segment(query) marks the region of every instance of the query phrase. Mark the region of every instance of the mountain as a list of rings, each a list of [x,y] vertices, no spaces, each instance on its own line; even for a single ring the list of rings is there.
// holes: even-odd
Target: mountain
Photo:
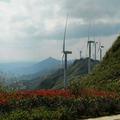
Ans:
[[[48,70],[59,68],[61,63],[60,61],[55,59],[51,57],[48,58],[38,63],[8,63],[0,64],[0,71],[11,74],[14,74],[18,76],[19,74],[19,76],[22,75],[27,75],[34,74],[40,72],[38,73],[43,73],[45,71],[50,71]]]
[[[75,77],[74,80],[75,83],[80,85],[79,87],[89,88],[93,88],[105,90],[114,91],[120,92],[120,35],[106,54],[104,58],[103,57],[103,61],[93,70],[91,74],[85,77],[82,78],[78,77],[80,78]]]
[[[50,88],[54,89],[63,88],[63,69],[59,69],[59,70],[52,74],[48,76],[43,80],[42,81],[38,86],[37,89],[52,89]],[[88,72],[88,58],[84,58],[86,59],[75,60],[73,64],[69,66],[67,73],[67,77],[68,81],[71,81],[74,77],[75,76],[79,76],[77,75],[81,76],[86,75]],[[92,68],[97,64],[99,63],[99,61],[91,60],[91,64]]]
[[[46,73],[48,71],[55,70],[61,67],[61,61],[59,60],[57,60],[51,57],[48,58],[44,60],[39,63],[36,64],[31,67],[31,74],[33,70],[33,74],[34,73],[40,72],[38,73],[42,72],[40,73],[45,72]],[[30,70],[30,69],[29,68],[29,70]]]
[[[21,88],[26,88],[26,86],[30,86],[30,88],[35,86],[39,83],[40,83],[40,79],[41,81],[45,76],[50,74],[54,71],[58,70],[61,66],[61,61],[55,59],[51,57],[48,58],[36,64],[30,63],[11,63],[1,64],[0,69],[1,73],[0,71],[0,84],[5,85],[3,86],[8,86],[10,88],[19,88],[23,87]]]

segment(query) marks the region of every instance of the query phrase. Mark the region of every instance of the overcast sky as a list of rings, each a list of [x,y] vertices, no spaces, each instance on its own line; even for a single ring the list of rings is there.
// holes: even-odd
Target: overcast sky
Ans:
[[[73,55],[70,56],[71,59],[78,58],[79,56],[79,50],[82,49],[84,58],[87,54],[87,48],[86,44],[88,35],[88,30],[89,28],[91,39],[92,40],[96,39],[96,41],[101,41],[105,46],[104,53],[111,46],[113,42],[116,38],[120,31],[120,0],[0,0],[0,62],[5,62],[28,61],[40,61],[50,56],[61,59],[62,44],[64,29],[65,24],[66,14],[69,14],[68,26],[66,39],[67,41],[67,49],[73,51]]]

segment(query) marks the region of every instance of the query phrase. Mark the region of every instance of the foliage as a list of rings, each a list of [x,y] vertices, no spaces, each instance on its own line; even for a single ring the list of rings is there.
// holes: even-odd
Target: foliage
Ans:
[[[56,111],[47,110],[46,108],[40,107],[38,108],[30,110],[32,111],[21,110],[17,110],[10,113],[2,116],[0,119],[3,120],[75,120],[75,117],[74,119],[66,108],[62,108],[56,109]]]
[[[70,93],[70,91],[65,91],[61,90],[56,92],[57,91],[50,90],[46,91],[46,94],[42,89],[41,93],[37,91],[20,91],[16,93],[4,93],[5,96],[8,96],[9,100],[0,104],[0,116],[1,114],[0,120],[29,120],[74,120],[83,118],[94,117],[105,115],[114,114],[120,113],[120,100],[119,96],[114,96],[114,94],[113,93],[109,93],[92,90],[84,90],[84,92],[81,88],[81,92],[80,96],[76,96]],[[83,92],[84,96],[82,94]]]
[[[120,113],[120,98],[115,98],[111,99],[103,97],[85,97],[73,98],[55,97],[42,97],[38,96],[30,99],[24,99],[17,101],[11,101],[11,103],[6,106],[5,105],[7,111],[5,112],[4,110],[4,115],[1,114],[0,120],[29,120],[27,119],[32,120],[74,120],[83,118],[94,117],[105,115],[114,114]],[[7,109],[9,106],[9,112]],[[5,110],[4,107],[3,109]]]

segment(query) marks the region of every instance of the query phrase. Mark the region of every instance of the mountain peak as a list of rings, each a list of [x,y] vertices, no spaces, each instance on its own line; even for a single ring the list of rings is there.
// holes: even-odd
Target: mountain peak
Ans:
[[[55,58],[51,57],[46,58],[50,60],[55,60]]]
[[[60,61],[52,57],[48,57],[47,59],[43,60],[43,62],[49,61],[50,62],[60,62]]]

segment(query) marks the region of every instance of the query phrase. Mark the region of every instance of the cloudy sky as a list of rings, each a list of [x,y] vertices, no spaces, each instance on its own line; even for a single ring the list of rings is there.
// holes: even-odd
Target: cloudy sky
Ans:
[[[0,62],[5,62],[28,61],[39,61],[48,57],[51,56],[55,58],[61,59],[62,45],[63,36],[66,16],[66,14],[69,14],[68,26],[66,39],[67,41],[67,49],[73,51],[73,55],[70,56],[71,59],[78,58],[79,56],[79,52],[82,48],[84,58],[87,54],[87,48],[86,44],[88,35],[88,31],[90,31],[90,39],[92,40],[96,39],[96,41],[101,41],[105,45],[104,54],[112,44],[120,32],[120,0],[0,0]]]

